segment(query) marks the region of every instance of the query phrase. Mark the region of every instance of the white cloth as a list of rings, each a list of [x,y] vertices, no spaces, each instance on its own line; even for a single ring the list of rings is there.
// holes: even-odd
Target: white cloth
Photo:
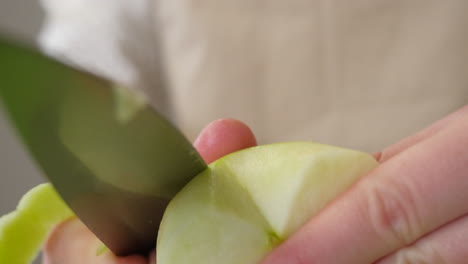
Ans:
[[[49,19],[41,37],[41,43],[49,52],[70,58],[77,63],[113,79],[125,82],[144,90],[160,110],[164,109],[192,140],[207,122],[222,117],[233,117],[243,120],[253,128],[261,143],[300,140],[308,140],[371,151],[375,151],[419,130],[468,102],[468,15],[468,1],[461,0],[431,1],[421,0],[361,0],[357,1],[333,0],[132,0],[43,0]]]

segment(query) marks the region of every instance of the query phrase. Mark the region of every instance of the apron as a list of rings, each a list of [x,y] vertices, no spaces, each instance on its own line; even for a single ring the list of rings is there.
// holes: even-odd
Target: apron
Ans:
[[[74,59],[84,66],[92,66],[117,80],[121,78],[144,91],[159,110],[167,114],[192,141],[209,121],[224,117],[240,119],[248,124],[256,134],[260,144],[287,141],[308,140],[368,151],[376,151],[416,132],[468,103],[468,1],[460,0],[434,1],[412,0],[362,0],[356,1],[320,0],[155,0],[148,1],[118,1],[123,6],[114,19],[114,33],[102,36],[122,45],[113,45],[112,55],[106,54],[105,48],[95,53],[93,46],[100,46],[99,36],[85,44],[78,36],[53,40],[53,17],[43,33],[42,42],[45,47]],[[78,38],[81,42],[81,50],[88,48],[89,63],[70,48]],[[105,67],[95,66],[97,55],[109,59]]]

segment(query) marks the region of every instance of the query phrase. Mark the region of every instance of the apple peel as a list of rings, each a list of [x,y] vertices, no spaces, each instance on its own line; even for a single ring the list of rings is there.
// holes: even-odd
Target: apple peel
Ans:
[[[49,233],[57,224],[66,220],[74,216],[72,212],[59,196],[56,192],[52,185],[47,183],[38,185],[25,194],[20,201],[16,210],[0,218],[0,263],[19,264],[28,264],[32,262],[39,252]]]

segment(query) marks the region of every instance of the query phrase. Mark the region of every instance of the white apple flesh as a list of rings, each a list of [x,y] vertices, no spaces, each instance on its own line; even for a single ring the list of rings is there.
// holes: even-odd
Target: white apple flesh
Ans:
[[[157,245],[157,264],[253,264],[257,263],[308,220],[315,215],[332,200],[379,163],[370,155],[362,152],[309,142],[291,142],[260,146],[232,153],[212,163],[209,168],[192,180],[169,204],[160,227]]]

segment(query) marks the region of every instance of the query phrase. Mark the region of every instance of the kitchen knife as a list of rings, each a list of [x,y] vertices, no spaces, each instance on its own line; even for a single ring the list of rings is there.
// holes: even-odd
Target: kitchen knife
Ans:
[[[24,143],[45,175],[68,205],[75,213],[106,246],[117,255],[145,254],[155,247],[158,228],[164,211],[171,198],[189,181],[207,166],[188,140],[173,126],[146,103],[143,97],[123,87],[84,71],[78,70],[54,60],[33,49],[0,38],[0,100]]]

